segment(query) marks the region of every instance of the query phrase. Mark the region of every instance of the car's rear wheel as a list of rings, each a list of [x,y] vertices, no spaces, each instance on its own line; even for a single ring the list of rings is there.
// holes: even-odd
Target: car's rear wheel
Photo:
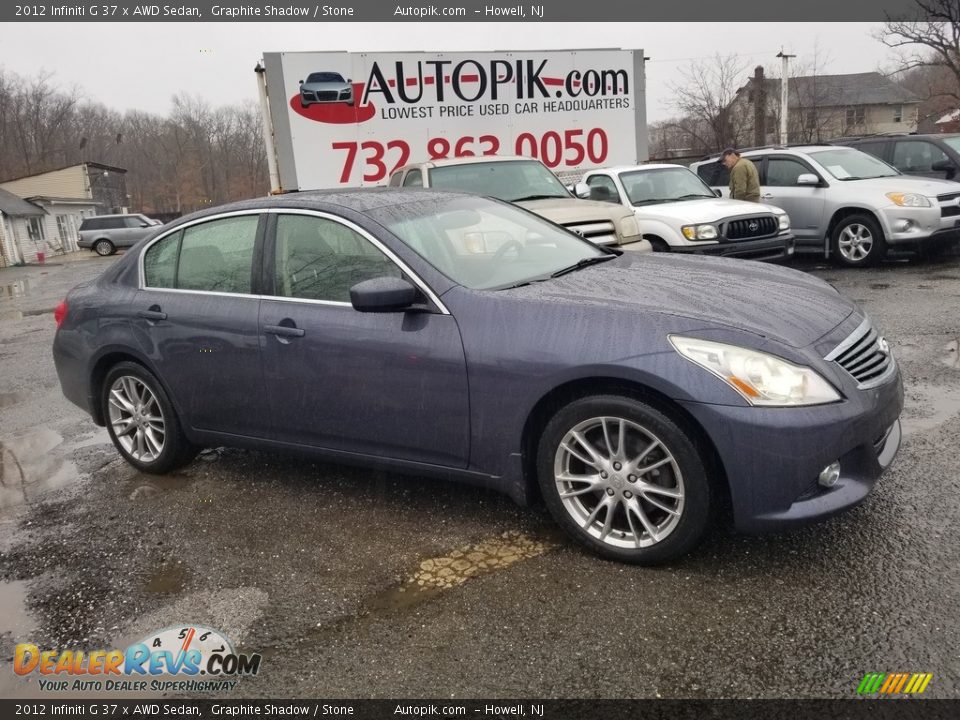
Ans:
[[[115,251],[115,246],[109,240],[101,239],[94,242],[94,251],[101,256],[107,256],[112,255]]]
[[[859,267],[872,265],[880,261],[886,255],[886,244],[882,231],[874,219],[866,215],[857,214],[844,217],[833,229],[832,240],[834,257],[842,264],[852,267]]]
[[[154,376],[139,364],[123,361],[109,371],[104,381],[102,401],[106,416],[108,432],[116,448],[128,463],[147,473],[164,474],[192,460],[199,450],[184,437],[179,420],[166,394]]]
[[[538,477],[544,500],[553,517],[573,538],[597,554],[617,560],[640,564],[659,564],[688,552],[702,537],[708,523],[712,493],[704,463],[692,438],[664,413],[633,398],[610,395],[576,400],[556,413],[542,433],[537,456]]]

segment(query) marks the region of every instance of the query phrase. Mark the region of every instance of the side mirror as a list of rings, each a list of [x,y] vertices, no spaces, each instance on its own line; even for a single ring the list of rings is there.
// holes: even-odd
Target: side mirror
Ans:
[[[814,174],[810,173],[805,173],[799,175],[797,179],[797,185],[817,186],[820,184],[820,180],[818,176]]]
[[[140,227],[143,228],[147,228],[152,226],[152,224],[144,221],[143,220],[140,224]]]
[[[591,190],[590,186],[583,182],[578,182],[574,187],[574,192],[575,196],[581,199],[588,199],[590,196]]]
[[[407,281],[401,278],[391,277],[380,277],[364,281],[353,286],[350,290],[351,303],[354,309],[361,312],[394,312],[406,310],[418,300],[418,290]]]
[[[952,161],[948,159],[945,159],[934,162],[931,166],[932,171],[944,172],[948,172],[956,168]]]
[[[351,83],[352,82],[350,78],[347,78],[346,81],[347,83]]]
[[[300,81],[299,79],[299,84],[303,84],[304,82],[305,81],[301,79]]]
[[[719,198],[719,197],[723,197],[722,190],[718,189],[720,188],[714,188],[713,191],[714,195]]]

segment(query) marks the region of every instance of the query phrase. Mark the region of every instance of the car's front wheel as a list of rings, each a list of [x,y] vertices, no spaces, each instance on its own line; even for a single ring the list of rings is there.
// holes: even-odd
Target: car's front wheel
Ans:
[[[671,560],[691,550],[702,537],[708,523],[712,493],[705,465],[693,439],[670,418],[644,402],[621,396],[598,396],[576,400],[556,413],[543,430],[537,456],[538,478],[545,503],[555,519],[575,539],[599,555],[636,564],[656,564]]]
[[[852,267],[858,267],[872,265],[880,261],[886,253],[886,245],[882,230],[873,218],[866,215],[854,214],[843,219],[833,228],[832,241],[834,257],[842,264]]]
[[[104,239],[99,239],[94,244],[94,251],[101,256],[108,256],[113,254],[116,249],[111,241]]]
[[[164,474],[192,460],[199,450],[186,439],[179,421],[166,393],[153,375],[139,364],[124,361],[115,366],[108,372],[103,385],[102,403],[105,410],[108,432],[116,448],[127,462],[142,471],[154,474]]]

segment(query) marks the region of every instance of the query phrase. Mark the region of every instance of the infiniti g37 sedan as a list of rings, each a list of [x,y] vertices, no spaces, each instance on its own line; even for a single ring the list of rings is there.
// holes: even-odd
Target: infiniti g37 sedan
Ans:
[[[599,247],[525,210],[492,199],[426,190],[383,189],[303,193],[244,202],[195,213],[154,232],[97,280],[74,288],[56,312],[55,362],[64,394],[107,429],[121,456],[144,473],[164,473],[191,460],[199,447],[223,445],[290,450],[394,471],[450,478],[503,491],[522,505],[540,495],[557,522],[582,544],[606,557],[640,563],[659,563],[688,551],[702,537],[712,510],[728,495],[738,528],[750,531],[783,528],[835,514],[862,501],[898,451],[903,394],[899,371],[886,342],[861,310],[826,283],[790,269],[721,258],[627,253]]]

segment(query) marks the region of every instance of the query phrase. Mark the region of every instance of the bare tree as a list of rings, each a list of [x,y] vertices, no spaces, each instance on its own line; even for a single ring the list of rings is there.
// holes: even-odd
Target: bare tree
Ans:
[[[939,94],[951,98],[955,103],[960,102],[960,4],[955,0],[915,0],[918,16],[924,20],[891,19],[878,34],[878,39],[886,45],[898,51],[899,71],[906,71],[918,68],[943,68],[952,77],[952,81],[938,90]]]
[[[745,76],[746,65],[734,55],[725,56],[718,54],[710,60],[692,63],[686,70],[681,70],[682,82],[670,84],[670,88],[674,94],[673,106],[685,120],[684,128],[696,145],[696,151],[713,151],[740,144],[744,136],[744,118],[739,116],[737,107],[733,102]]]

